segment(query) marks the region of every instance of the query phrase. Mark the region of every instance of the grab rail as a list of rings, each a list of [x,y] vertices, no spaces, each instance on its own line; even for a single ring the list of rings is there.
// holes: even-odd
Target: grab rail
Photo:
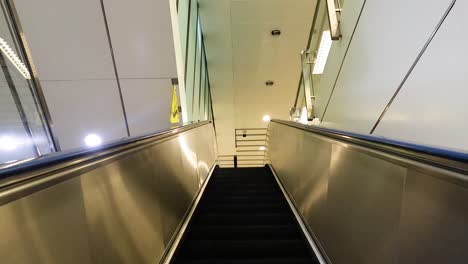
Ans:
[[[0,189],[24,181],[57,171],[61,171],[69,167],[80,165],[117,154],[121,152],[128,151],[143,146],[154,143],[187,131],[212,123],[211,121],[204,121],[195,123],[138,137],[124,139],[120,141],[107,144],[100,147],[70,152],[66,153],[60,152],[31,159],[8,165],[0,168]]]
[[[408,159],[459,173],[467,175],[468,173],[468,153],[421,145],[389,139],[338,130],[306,125],[294,122],[274,119],[272,122],[300,129],[348,143],[354,144]]]

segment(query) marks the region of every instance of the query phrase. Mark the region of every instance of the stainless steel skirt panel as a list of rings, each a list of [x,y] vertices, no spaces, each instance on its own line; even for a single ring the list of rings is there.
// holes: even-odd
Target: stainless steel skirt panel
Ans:
[[[212,124],[207,124],[165,139],[140,150],[116,157],[106,163],[56,184],[0,206],[0,231],[3,235],[0,245],[0,252],[3,263],[158,263],[200,188],[200,179],[206,179],[208,172],[204,167],[212,168],[215,161],[215,138]],[[202,170],[198,164],[204,164]]]
[[[92,263],[92,257],[88,241],[89,235],[86,219],[83,196],[81,189],[80,178],[74,178],[61,184],[55,188],[49,188],[4,205],[0,206],[0,231],[2,235],[0,242],[0,248],[1,262],[14,264],[31,263]]]
[[[465,184],[453,180],[453,173],[415,162],[339,141],[307,131],[273,122],[269,125],[270,133],[270,149],[269,153],[272,165],[319,245],[331,262],[335,264],[350,263],[465,263],[468,256],[466,248],[468,244],[468,191]],[[456,179],[464,179],[465,175],[456,175]]]

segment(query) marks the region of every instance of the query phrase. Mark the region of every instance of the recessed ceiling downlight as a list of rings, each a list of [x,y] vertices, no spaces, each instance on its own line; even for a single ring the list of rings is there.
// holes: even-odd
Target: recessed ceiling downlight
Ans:
[[[281,31],[279,29],[275,29],[271,31],[271,35],[274,36],[280,36],[281,35]]]

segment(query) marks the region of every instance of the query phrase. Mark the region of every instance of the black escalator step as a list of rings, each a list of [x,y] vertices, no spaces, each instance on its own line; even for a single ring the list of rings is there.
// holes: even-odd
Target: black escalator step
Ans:
[[[224,259],[218,258],[220,259],[214,259],[192,260],[186,260],[177,262],[183,264],[312,264],[317,263],[308,258],[281,258],[271,259],[267,258],[255,259]]]
[[[272,194],[273,191],[276,194],[281,194],[281,192],[279,188],[264,188],[262,189],[241,189],[229,191],[219,191],[215,189],[211,190],[210,191],[207,195],[225,195],[226,193],[230,193],[240,195],[257,195]]]
[[[268,195],[266,196],[209,196],[203,201],[210,202],[213,200],[220,203],[227,202],[243,203],[264,202],[281,202],[283,201],[283,197],[275,195]]]
[[[282,240],[276,239],[278,240],[190,240],[186,241],[185,249],[180,256],[181,259],[220,258],[229,258],[236,259],[265,257],[272,258],[297,257],[301,258],[310,256],[310,253],[302,240]]]
[[[293,219],[291,215],[286,212],[286,213],[252,214],[234,214],[230,213],[218,214],[209,213],[203,214],[199,214],[194,220],[193,224],[204,225],[257,225],[262,224],[266,225],[289,224]]]
[[[271,172],[265,168],[231,169],[221,169],[217,168],[210,181],[190,223],[179,248],[172,263],[203,264],[213,263],[222,264],[278,264],[282,263],[293,264],[318,263],[307,243],[284,197]]]
[[[200,240],[204,239],[209,240],[219,240],[262,239],[296,239],[301,238],[301,234],[295,225],[289,224],[291,225],[266,225],[244,226],[240,225],[228,226],[213,225],[209,226],[195,226],[189,231],[187,239],[193,239]]]
[[[287,203],[250,203],[230,204],[230,206],[226,206],[225,204],[218,204],[216,203],[202,206],[198,209],[198,213],[205,213],[214,212],[212,213],[220,212],[243,213],[278,213],[285,212],[285,210],[289,210]]]

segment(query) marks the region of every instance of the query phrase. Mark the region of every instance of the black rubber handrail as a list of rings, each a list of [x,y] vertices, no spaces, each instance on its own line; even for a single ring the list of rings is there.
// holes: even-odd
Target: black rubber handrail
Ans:
[[[433,166],[468,175],[468,153],[434,147],[415,144],[401,141],[378,137],[370,135],[366,135],[339,130],[325,128],[288,121],[274,119],[272,122],[296,128],[344,142],[353,144],[394,155],[412,160]]]

